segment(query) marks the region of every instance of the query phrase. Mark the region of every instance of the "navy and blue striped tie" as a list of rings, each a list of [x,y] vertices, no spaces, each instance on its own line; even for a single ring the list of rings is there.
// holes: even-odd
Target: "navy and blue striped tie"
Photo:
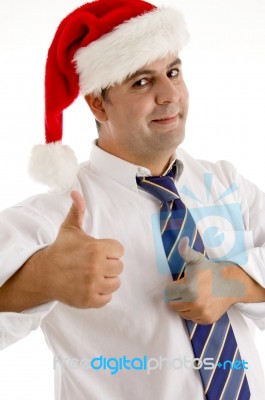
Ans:
[[[215,361],[213,370],[199,369],[204,389],[205,396],[207,400],[250,400],[250,391],[244,368],[237,369],[224,367],[224,362],[228,360],[232,362],[229,366],[233,366],[235,361],[242,362],[241,358],[232,327],[226,312],[218,321],[212,324],[204,325],[200,325],[189,320],[185,320],[189,336],[195,357],[201,360],[205,358],[211,358]],[[160,216],[160,225],[163,244],[173,279],[176,280],[182,278],[185,270],[185,262],[179,253],[178,248],[179,241],[185,236],[189,238],[190,245],[193,249],[202,253],[207,256],[202,240],[191,214],[180,198],[174,180],[176,168],[175,163],[167,175],[158,177],[137,178],[137,182],[140,187],[154,196],[161,201]]]

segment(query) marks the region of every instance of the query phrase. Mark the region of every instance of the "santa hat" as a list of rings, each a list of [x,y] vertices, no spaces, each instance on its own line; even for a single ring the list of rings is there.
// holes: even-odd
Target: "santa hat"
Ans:
[[[141,0],[97,0],[80,7],[67,16],[59,25],[49,50],[46,65],[45,88],[45,130],[46,144],[33,146],[29,167],[29,172],[32,178],[51,187],[56,190],[65,191],[72,188],[75,182],[79,167],[73,151],[67,146],[62,144],[63,116],[63,111],[72,104],[79,94],[100,94],[105,89],[113,85],[122,83],[127,77],[133,74],[144,66],[169,55],[176,55],[187,42],[188,35],[182,15],[176,10],[172,8],[160,8]]]

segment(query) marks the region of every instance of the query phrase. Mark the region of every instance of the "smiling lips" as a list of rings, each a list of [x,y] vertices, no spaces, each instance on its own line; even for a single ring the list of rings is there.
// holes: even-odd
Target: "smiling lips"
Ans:
[[[155,119],[151,122],[153,122],[161,124],[170,124],[176,122],[179,116],[180,115],[176,114],[174,115],[169,116],[159,119]]]

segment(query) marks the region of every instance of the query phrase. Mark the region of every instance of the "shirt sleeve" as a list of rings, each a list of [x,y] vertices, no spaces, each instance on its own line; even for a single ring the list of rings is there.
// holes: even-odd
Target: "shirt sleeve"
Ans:
[[[247,233],[251,234],[252,242],[252,246],[246,248],[245,254],[239,254],[232,260],[242,267],[247,273],[250,276],[263,287],[265,288],[265,194],[255,185],[235,172],[234,182],[236,182],[239,192],[238,192],[244,224]],[[260,329],[265,329],[265,302],[260,303],[239,303],[235,305],[241,312],[245,316],[253,320]]]
[[[47,218],[45,214],[30,206],[20,206],[18,205],[0,213],[0,287],[26,262],[28,258],[38,251],[50,244],[54,239],[57,233],[56,229],[51,220]],[[45,304],[20,313],[6,312],[0,313],[0,349],[4,348],[29,334],[33,330],[38,328],[42,320],[55,306],[56,302]]]

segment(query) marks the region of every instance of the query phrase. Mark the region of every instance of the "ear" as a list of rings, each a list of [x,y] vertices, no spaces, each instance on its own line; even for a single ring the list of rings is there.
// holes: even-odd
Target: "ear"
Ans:
[[[95,117],[97,121],[102,122],[102,123],[107,121],[107,117],[104,106],[103,102],[103,98],[100,96],[97,97],[92,95],[87,95],[86,94],[85,99],[90,109]]]

